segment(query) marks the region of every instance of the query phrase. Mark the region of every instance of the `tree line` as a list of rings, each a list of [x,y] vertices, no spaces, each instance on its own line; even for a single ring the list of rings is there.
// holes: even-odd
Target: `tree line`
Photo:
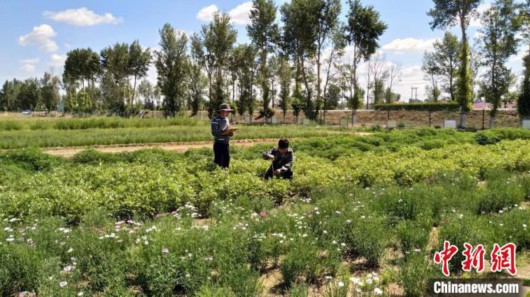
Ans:
[[[204,108],[212,116],[221,102],[231,102],[239,114],[259,112],[261,117],[269,118],[276,108],[293,111],[296,118],[302,112],[310,119],[325,119],[325,111],[336,108],[339,102],[345,102],[352,111],[352,123],[356,122],[356,110],[371,104],[390,103],[400,98],[392,89],[400,74],[399,65],[389,65],[377,51],[380,46],[379,39],[388,27],[373,6],[363,5],[360,0],[348,0],[344,20],[340,17],[343,9],[340,0],[293,0],[278,7],[273,0],[253,0],[253,7],[250,13],[250,23],[246,28],[250,44],[236,44],[237,32],[231,24],[229,15],[218,11],[209,24],[203,25],[200,31],[189,36],[176,30],[168,23],[160,29],[160,49],[155,51],[142,47],[137,40],[131,44],[117,43],[98,52],[89,49],[75,49],[67,53],[62,79],[47,73],[43,79],[15,80],[5,82],[0,94],[0,108],[11,110],[42,108],[53,109],[62,96],[67,109],[74,112],[108,112],[120,114],[132,114],[143,108],[153,108],[158,105],[170,117],[188,110],[194,115]],[[429,98],[436,102],[443,91],[449,94],[450,100],[460,104],[462,126],[474,97],[473,84],[478,82],[482,96],[493,105],[491,125],[501,100],[517,96],[521,115],[529,116],[528,89],[528,55],[525,59],[525,73],[519,95],[509,94],[509,90],[516,77],[506,65],[509,58],[516,53],[519,44],[529,40],[529,19],[530,1],[496,0],[481,17],[483,25],[477,50],[471,50],[467,35],[467,29],[472,18],[477,16],[481,0],[433,0],[434,7],[428,13],[432,30],[458,26],[461,30],[461,39],[449,33],[434,44],[434,50],[425,54],[422,70],[431,83],[428,90]],[[156,65],[157,83],[153,85],[145,79],[150,64]],[[367,85],[359,85],[359,67],[364,61],[367,73]],[[281,22],[276,21],[279,13]]]
[[[431,27],[443,29],[453,26],[459,26],[462,32],[460,41],[454,34],[446,32],[443,39],[434,43],[433,51],[425,52],[422,69],[429,83],[427,93],[430,101],[438,101],[443,91],[449,96],[449,100],[459,102],[461,114],[461,124],[465,127],[465,115],[471,108],[474,98],[481,98],[491,104],[490,117],[490,127],[494,126],[496,115],[501,104],[516,101],[523,105],[528,98],[518,96],[520,91],[523,96],[522,89],[515,92],[509,92],[516,81],[516,76],[507,65],[510,58],[517,53],[518,48],[521,43],[530,41],[528,37],[528,29],[530,1],[522,2],[511,0],[495,0],[490,7],[479,16],[477,10],[481,1],[477,0],[456,1],[434,0],[435,8],[428,13],[432,18]],[[471,50],[466,31],[472,18],[480,19],[482,26],[479,30],[475,42],[475,47]],[[520,110],[522,117],[530,115],[528,111]],[[473,94],[474,85],[478,86],[478,93]],[[524,80],[528,75],[528,69],[525,69]]]

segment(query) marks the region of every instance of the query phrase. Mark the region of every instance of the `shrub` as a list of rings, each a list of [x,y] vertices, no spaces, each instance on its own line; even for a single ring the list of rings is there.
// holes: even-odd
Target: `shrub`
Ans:
[[[435,197],[431,197],[431,190],[421,185],[417,187],[406,189],[400,188],[398,187],[387,189],[376,202],[379,209],[381,209],[384,213],[388,215],[388,219],[391,226],[402,220],[416,220],[421,215],[428,215],[429,213],[431,201],[437,198]]]
[[[427,141],[420,143],[420,148],[424,150],[430,150],[442,148],[446,145],[446,141],[440,140],[431,140]]]
[[[324,251],[319,249],[314,242],[308,242],[304,240],[297,240],[290,248],[280,266],[284,281],[289,286],[298,282],[314,283],[321,279],[326,275],[335,275],[340,263],[339,259],[333,256],[332,252],[328,254],[329,251]]]
[[[56,166],[60,163],[60,158],[48,155],[43,153],[40,150],[33,148],[21,150],[8,152],[0,156],[0,161],[2,161],[15,164],[20,167],[30,171],[44,171],[52,168]]]
[[[489,132],[485,131],[487,132],[481,132],[476,134],[475,138],[477,143],[481,145],[488,145],[495,144],[501,141],[502,140],[493,133]]]
[[[236,297],[235,293],[229,288],[219,287],[214,287],[205,285],[200,288],[200,289],[196,296],[199,297]]]
[[[485,224],[484,220],[473,215],[468,215],[458,214],[454,217],[448,218],[446,223],[441,226],[439,234],[439,245],[434,249],[437,251],[441,251],[443,247],[444,241],[449,241],[452,245],[457,246],[460,251],[464,248],[464,244],[468,243],[474,246],[480,244],[486,245],[491,242],[491,229]],[[464,259],[464,255],[460,252],[457,252],[450,261],[450,271],[455,274],[462,270],[461,264]]]
[[[305,284],[296,284],[292,286],[289,291],[289,296],[294,297],[307,297],[309,293],[309,289],[307,285]]]
[[[507,243],[514,243],[519,251],[522,250],[527,250],[530,246],[530,229],[528,228],[530,224],[530,214],[526,211],[518,209],[515,209],[502,215],[496,215],[490,218],[489,228],[493,229],[492,239],[501,246]]]
[[[427,245],[429,239],[430,229],[428,225],[416,223],[409,221],[401,221],[396,227],[396,232],[401,245],[401,247],[406,259],[410,255],[416,254],[419,249],[423,253]]]
[[[428,280],[436,275],[435,270],[423,254],[420,253],[410,257],[404,264],[400,273],[399,280],[400,285],[404,288],[405,294],[406,296],[415,297],[427,296],[428,284]]]
[[[487,181],[487,187],[479,192],[479,198],[476,207],[476,213],[479,214],[497,212],[510,208],[517,204],[520,204],[525,198],[527,194],[521,186],[517,184],[517,180],[510,178],[498,178],[493,180],[489,179]]]
[[[370,129],[373,132],[379,132],[383,130],[383,129],[380,124],[374,124],[376,125],[372,125]]]
[[[387,243],[388,238],[385,234],[389,231],[384,228],[382,219],[368,216],[366,219],[360,219],[356,224],[354,224],[349,228],[345,230],[343,241],[350,250],[350,252],[357,255],[365,258],[369,267],[377,267],[380,265],[380,261]],[[364,223],[363,220],[369,221],[369,223]]]
[[[15,130],[21,130],[23,127],[21,123],[16,121],[1,121],[0,124],[0,130],[10,131]]]
[[[12,296],[23,291],[34,291],[37,289],[39,280],[43,276],[41,272],[41,268],[44,263],[42,261],[42,256],[31,247],[12,244],[2,244],[0,247],[0,263],[2,263],[0,270],[0,291],[2,296]]]

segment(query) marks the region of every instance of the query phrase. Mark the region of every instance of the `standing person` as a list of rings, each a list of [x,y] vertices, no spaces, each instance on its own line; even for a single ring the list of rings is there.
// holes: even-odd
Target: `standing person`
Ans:
[[[218,165],[222,168],[228,168],[230,160],[229,147],[229,141],[231,136],[233,136],[233,132],[226,134],[227,130],[231,128],[228,117],[229,113],[233,111],[227,103],[224,103],[219,106],[218,115],[212,120],[211,125],[211,132],[214,137],[214,143],[213,147],[214,153],[214,163]]]
[[[292,168],[294,163],[294,155],[293,151],[289,146],[289,141],[284,138],[279,140],[278,147],[271,150],[263,155],[264,159],[273,161],[265,175],[265,179],[269,179],[274,176],[281,177],[284,179],[291,179],[293,176]]]

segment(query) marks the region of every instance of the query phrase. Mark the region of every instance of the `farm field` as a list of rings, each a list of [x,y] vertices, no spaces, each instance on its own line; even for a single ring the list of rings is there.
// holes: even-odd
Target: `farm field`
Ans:
[[[17,149],[31,147],[60,147],[106,145],[121,145],[153,143],[184,142],[211,141],[210,126],[208,122],[190,118],[160,119],[130,119],[108,118],[93,118],[79,119],[68,119],[31,120],[25,121],[9,120],[0,122],[0,149]],[[322,126],[297,126],[295,130],[292,126],[285,126],[246,126],[232,139],[264,139],[284,137],[294,138],[320,137],[334,135],[354,135],[354,131],[350,129],[341,129],[337,127]]]
[[[5,22],[0,77],[0,297],[168,297],[346,297],[507,296],[530,297],[530,33],[530,0],[339,1],[335,0],[173,1],[29,1],[0,0],[0,20]]]
[[[102,130],[115,136],[127,129],[169,131],[193,131],[189,137],[208,138],[208,125],[183,123],[171,126],[100,128],[62,130],[55,127],[34,131],[25,122],[20,129],[0,132],[0,140],[7,133],[26,132],[18,135],[19,144],[0,154],[0,292],[4,297],[32,291],[41,296],[424,296],[428,278],[443,277],[441,266],[433,263],[434,253],[442,250],[445,240],[463,250],[464,243],[484,245],[488,255],[496,244],[514,243],[517,248],[517,276],[530,284],[530,230],[530,130],[504,129],[474,133],[429,129],[378,132],[360,137],[347,130],[305,127],[288,132],[280,127],[245,127],[240,135],[259,135],[263,137],[297,137],[292,143],[296,156],[293,181],[261,179],[269,163],[260,156],[271,144],[232,148],[232,160],[229,172],[213,167],[211,148],[194,149],[181,153],[153,150],[107,154],[89,148],[68,159],[43,153],[30,133],[60,133],[87,131],[85,138]],[[465,272],[461,268],[462,254],[457,254],[450,262],[451,277],[500,277],[508,274]],[[106,141],[94,134],[95,143]]]

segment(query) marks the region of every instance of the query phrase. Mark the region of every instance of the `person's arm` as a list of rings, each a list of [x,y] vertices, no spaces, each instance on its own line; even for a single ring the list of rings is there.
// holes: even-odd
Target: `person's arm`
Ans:
[[[270,160],[274,161],[275,157],[274,151],[276,150],[274,148],[272,149],[263,155],[264,159],[266,160]]]
[[[282,172],[288,171],[291,170],[294,163],[294,155],[291,151],[287,153],[286,161],[285,161],[286,163],[280,168]]]

